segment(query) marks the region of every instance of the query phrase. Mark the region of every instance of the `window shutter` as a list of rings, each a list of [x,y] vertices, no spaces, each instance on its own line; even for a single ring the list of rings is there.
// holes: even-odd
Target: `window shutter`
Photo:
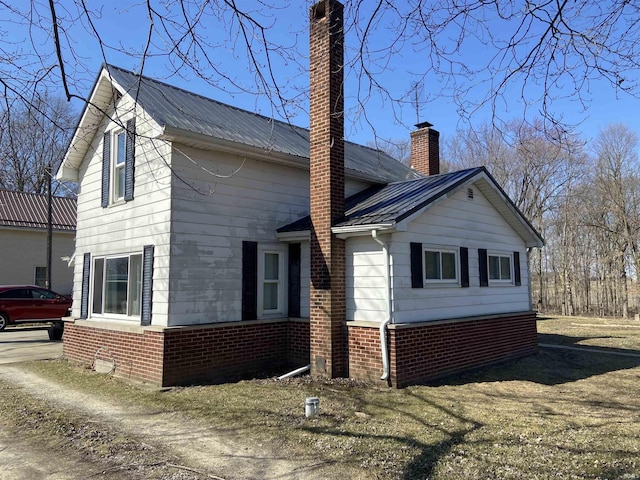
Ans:
[[[83,269],[82,274],[81,295],[80,318],[84,319],[88,318],[89,291],[90,273],[90,253],[85,253],[83,259]]]
[[[141,304],[141,325],[146,326],[151,324],[152,300],[152,292],[154,251],[154,245],[146,245],[143,250],[142,279]]]
[[[423,288],[424,285],[423,280],[423,272],[422,249],[422,243],[411,242],[410,245],[411,278],[411,284],[412,288]]]
[[[515,285],[517,286],[521,286],[521,279],[520,260],[520,256],[519,252],[515,251],[513,253],[514,271],[514,275]]]
[[[125,170],[125,183],[124,200],[129,201],[133,200],[134,196],[135,150],[135,118],[127,121],[126,126],[126,147]]]
[[[291,317],[300,317],[300,303],[301,281],[301,243],[293,243],[289,245],[289,257],[288,280],[288,315]]]
[[[257,318],[257,299],[258,277],[257,272],[258,268],[258,246],[257,242],[247,241],[243,241],[242,246],[242,320],[252,320]]]
[[[101,198],[101,206],[104,208],[108,206],[109,202],[110,179],[111,161],[110,146],[111,148],[111,134],[109,131],[104,133],[103,138],[102,167],[102,175]]]
[[[480,287],[488,287],[489,282],[488,281],[488,268],[487,249],[478,249],[479,272],[480,282]]]
[[[460,261],[461,283],[461,287],[469,287],[469,272],[468,251],[468,247],[460,247]]]

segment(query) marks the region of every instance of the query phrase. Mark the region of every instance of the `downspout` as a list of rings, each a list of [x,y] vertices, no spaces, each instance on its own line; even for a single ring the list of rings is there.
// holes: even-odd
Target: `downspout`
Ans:
[[[390,375],[388,349],[386,339],[386,332],[387,326],[391,323],[392,315],[391,274],[390,257],[388,245],[378,238],[377,231],[372,229],[371,233],[372,239],[382,246],[385,258],[387,291],[387,307],[386,318],[381,323],[379,328],[380,334],[381,349],[382,355],[383,373],[380,379],[383,380],[388,380]]]

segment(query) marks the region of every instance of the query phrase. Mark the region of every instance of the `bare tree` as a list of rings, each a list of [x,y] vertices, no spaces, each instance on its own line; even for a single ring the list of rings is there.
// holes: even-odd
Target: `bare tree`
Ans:
[[[533,106],[550,126],[563,126],[562,112],[553,110],[555,100],[565,97],[577,98],[585,107],[590,99],[587,86],[591,80],[604,79],[618,92],[640,97],[636,73],[639,68],[640,6],[627,0],[586,1],[546,0],[536,3],[499,0],[463,0],[452,2],[413,0],[402,2],[351,0],[345,2],[347,45],[346,74],[354,86],[349,92],[354,121],[369,122],[367,106],[373,100],[377,109],[382,102],[397,121],[406,124],[405,106],[414,104],[416,88],[428,92],[417,102],[423,105],[436,96],[448,96],[463,116],[469,116],[480,109],[489,108],[496,120],[504,109],[505,94],[515,88],[527,106]],[[307,73],[306,21],[310,0],[304,6],[285,7],[283,2],[260,0],[239,3],[233,0],[190,0],[104,3],[62,0],[11,2],[0,0],[1,34],[6,39],[0,49],[0,82],[7,95],[27,100],[38,85],[46,84],[61,87],[66,97],[83,99],[93,74],[84,55],[89,48],[107,62],[128,57],[142,74],[150,61],[161,66],[168,75],[198,77],[229,94],[250,93],[270,98],[273,115],[287,119],[306,110]],[[135,20],[137,28],[124,38],[108,40],[112,26],[106,19],[107,9],[119,9],[122,15]],[[230,62],[253,75],[250,80],[233,75],[228,67]],[[284,24],[284,8],[298,8],[293,21]]]
[[[76,116],[69,103],[60,97],[53,97],[46,94],[34,98],[26,104],[20,101],[6,102],[4,108],[0,110],[0,121],[2,125],[0,129],[0,188],[17,191],[43,194],[47,192],[49,181],[49,169],[56,169],[63,157],[75,124]],[[55,193],[65,195],[69,193],[71,187],[54,182]]]

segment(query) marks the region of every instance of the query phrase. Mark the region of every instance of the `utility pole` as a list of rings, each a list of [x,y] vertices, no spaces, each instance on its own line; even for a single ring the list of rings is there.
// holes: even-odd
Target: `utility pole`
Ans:
[[[51,289],[51,279],[52,257],[52,177],[52,170],[51,163],[49,163],[46,168],[46,173],[48,185],[47,192],[47,250],[46,254],[47,258],[46,269],[46,288]]]

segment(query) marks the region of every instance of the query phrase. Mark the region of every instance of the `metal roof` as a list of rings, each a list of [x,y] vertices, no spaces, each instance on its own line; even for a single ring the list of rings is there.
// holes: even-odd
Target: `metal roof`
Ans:
[[[386,225],[391,227],[419,212],[447,194],[470,182],[482,181],[483,191],[496,210],[507,219],[508,223],[526,240],[528,246],[542,246],[543,240],[537,232],[484,167],[477,167],[448,173],[399,182],[394,182],[384,186],[372,187],[345,200],[345,214],[343,219],[336,223],[334,227],[343,231],[356,230],[360,227]],[[310,215],[278,229],[278,233],[303,232],[311,229]]]
[[[335,227],[340,227],[397,223],[418,210],[423,208],[441,196],[484,169],[479,167],[455,172],[425,177],[418,179],[391,183],[384,186],[372,187],[350,197],[345,200],[345,214],[344,219],[337,223]],[[310,215],[278,229],[279,233],[310,230],[311,224]]]
[[[234,107],[220,102],[135,73],[112,65],[104,65],[113,81],[135,99],[144,110],[162,127],[169,127],[253,147],[303,158],[309,159],[309,130],[284,122]],[[345,142],[345,168],[348,176],[350,172],[384,183],[415,178],[422,176],[410,168],[381,151],[349,142]]]
[[[43,229],[47,229],[47,195],[27,193],[4,190],[0,190],[0,227],[13,227]],[[53,196],[52,201],[52,221],[53,229],[59,231],[76,231],[76,199],[70,198]]]

